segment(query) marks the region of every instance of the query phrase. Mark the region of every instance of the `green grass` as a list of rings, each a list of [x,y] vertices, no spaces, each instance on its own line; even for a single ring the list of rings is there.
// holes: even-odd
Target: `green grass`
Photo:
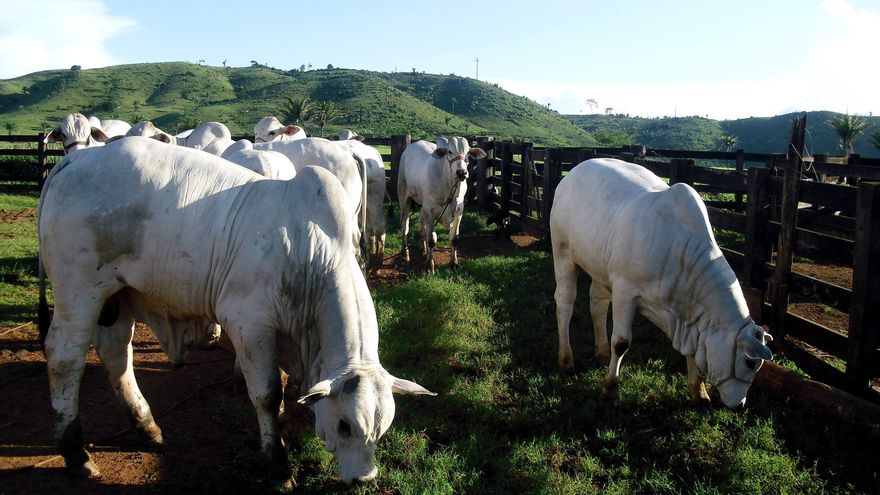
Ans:
[[[635,324],[633,345],[624,362],[618,401],[612,405],[599,399],[604,370],[592,358],[592,333],[587,303],[588,281],[582,277],[572,325],[572,342],[578,374],[572,376],[558,372],[552,259],[548,252],[531,248],[463,261],[458,272],[441,266],[434,277],[416,276],[398,286],[373,288],[380,329],[380,352],[383,364],[394,375],[416,381],[440,395],[436,397],[396,397],[396,420],[376,449],[380,475],[374,483],[348,488],[337,481],[335,461],[309,429],[291,440],[290,460],[301,492],[312,493],[649,494],[805,494],[878,492],[878,447],[833,418],[816,416],[756,389],[749,393],[749,407],[741,411],[696,408],[688,402],[684,359],[672,350],[664,334],[641,318]],[[216,415],[223,423],[253,415],[247,403],[220,404]],[[462,233],[487,232],[482,215],[469,211]],[[23,201],[25,209],[34,206],[34,198],[13,198],[0,196],[0,205]],[[399,231],[389,235],[389,255],[399,248]],[[34,232],[26,228],[15,233],[26,247]],[[2,321],[20,320],[4,306],[0,310]],[[244,462],[258,462],[255,449],[241,453]],[[32,247],[23,248],[24,258]]]
[[[380,327],[380,348],[383,364],[396,375],[415,380],[441,395],[437,397],[397,397],[397,418],[376,452],[381,471],[377,482],[351,490],[360,493],[708,493],[860,493],[877,489],[876,448],[851,441],[855,433],[840,424],[793,409],[756,389],[750,393],[750,407],[743,411],[694,409],[687,397],[684,359],[675,353],[662,333],[640,318],[635,329],[634,345],[624,363],[618,404],[606,404],[598,398],[604,371],[591,359],[592,335],[586,298],[588,283],[582,279],[573,325],[572,342],[579,373],[573,377],[557,372],[552,260],[546,251],[524,250],[463,261],[459,272],[441,268],[434,277],[418,276],[398,286],[375,288],[374,295]],[[311,438],[295,460],[308,491],[346,491],[334,481],[334,463]],[[471,213],[469,222],[479,228],[481,216]]]
[[[36,303],[38,295],[37,263],[36,218],[31,216],[26,218],[0,223],[0,328],[22,324],[28,321],[36,321]],[[35,212],[38,200],[38,193],[18,194],[0,193],[0,210],[15,212]]]

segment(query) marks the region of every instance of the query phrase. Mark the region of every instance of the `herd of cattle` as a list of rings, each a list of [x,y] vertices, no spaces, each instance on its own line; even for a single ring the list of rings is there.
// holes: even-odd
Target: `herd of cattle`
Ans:
[[[147,444],[163,445],[163,438],[134,377],[132,341],[135,320],[148,324],[173,362],[181,362],[186,348],[214,337],[219,326],[229,337],[259,421],[262,447],[272,478],[287,479],[291,476],[277,422],[282,396],[296,396],[315,412],[315,431],[338,461],[339,477],[347,483],[372,480],[378,473],[373,459],[377,442],[393,421],[395,394],[435,395],[418,384],[392,375],[379,362],[377,318],[361,263],[384,250],[385,171],[381,155],[347,130],[338,141],[306,137],[300,128],[267,116],[254,126],[255,142],[233,140],[225,125],[211,122],[172,137],[148,122],[96,121],[73,113],[46,140],[62,142],[67,154],[45,181],[39,208],[39,265],[53,285],[55,309],[50,325],[44,293],[40,302],[40,328],[46,354],[56,435],[68,470],[88,477],[100,474],[84,446],[78,413],[79,387],[89,347],[94,344],[118,397],[126,406],[135,429]],[[741,406],[760,363],[773,357],[765,343],[770,337],[750,319],[741,289],[714,240],[703,203],[688,185],[669,186],[642,167],[615,160],[599,159],[581,163],[560,182],[550,217],[555,274],[560,367],[574,368],[568,328],[580,269],[591,275],[590,301],[598,359],[610,361],[602,396],[615,397],[621,358],[630,347],[632,319],[638,310],[660,327],[687,359],[689,389],[693,400],[708,400],[704,380],[715,386],[725,406]],[[437,222],[450,229],[453,267],[457,265],[457,236],[464,205],[468,161],[486,156],[460,137],[408,145],[401,158],[398,188],[406,260],[411,203],[421,203],[420,227],[427,271],[432,272]],[[613,301],[611,343],[606,332],[608,308]],[[283,392],[279,367],[290,377]]]

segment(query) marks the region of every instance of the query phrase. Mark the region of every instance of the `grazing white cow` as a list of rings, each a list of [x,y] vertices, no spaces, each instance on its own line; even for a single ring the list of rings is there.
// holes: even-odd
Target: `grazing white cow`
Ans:
[[[398,176],[398,195],[401,211],[401,226],[404,244],[403,253],[405,262],[410,260],[408,243],[411,200],[422,205],[420,216],[422,251],[426,258],[426,271],[434,272],[433,252],[437,238],[434,228],[435,220],[449,229],[452,252],[451,267],[458,267],[457,247],[459,227],[464,208],[464,201],[467,187],[466,180],[468,175],[467,166],[471,158],[478,159],[486,157],[486,153],[480,148],[471,149],[466,139],[462,137],[454,137],[451,139],[439,138],[436,144],[426,141],[418,141],[407,146],[400,159],[400,170]]]
[[[124,121],[111,119],[105,120],[101,120],[94,116],[89,116],[88,119],[92,127],[97,127],[102,129],[108,137],[125,136],[131,127],[131,125]]]
[[[349,129],[345,129],[339,132],[338,139],[340,141],[353,140],[360,141],[364,141],[364,137],[359,135],[355,132]]]
[[[339,476],[346,482],[372,479],[376,474],[374,452],[377,441],[390,426],[395,411],[392,393],[432,394],[416,383],[393,377],[379,363],[377,319],[370,293],[348,244],[352,227],[345,191],[327,170],[306,167],[291,181],[270,180],[209,154],[138,138],[126,138],[89,153],[72,154],[54,168],[43,189],[39,220],[40,255],[55,294],[55,313],[49,329],[41,328],[46,353],[56,432],[67,469],[82,476],[99,474],[84,447],[78,412],[79,387],[89,346],[93,343],[137,431],[153,444],[163,444],[162,434],[138,388],[132,368],[132,337],[135,320],[148,321],[159,336],[200,327],[206,321],[221,324],[235,348],[260,425],[262,448],[273,476],[291,476],[276,420],[282,395],[278,364],[302,390],[300,401],[314,408],[316,420],[315,430],[339,462]]]
[[[280,153],[269,150],[255,150],[252,143],[247,140],[239,140],[226,148],[221,157],[271,179],[286,180],[292,179],[296,174],[296,169],[287,157]]]
[[[64,148],[64,153],[67,154],[73,151],[86,148],[100,146],[108,139],[107,134],[102,130],[100,126],[93,126],[85,116],[79,113],[69,114],[62,119],[58,127],[48,134],[43,141],[44,143],[61,142]]]
[[[353,229],[353,241],[357,252],[358,246],[364,251],[364,247],[360,245],[363,238],[362,234],[366,221],[366,214],[367,188],[363,185],[367,183],[366,166],[359,156],[333,142],[323,138],[306,138],[295,140],[280,140],[264,143],[254,143],[254,149],[276,151],[286,156],[293,164],[298,173],[306,166],[318,166],[326,169],[333,173],[342,184],[349,198],[349,206],[361,230]]]
[[[202,149],[217,139],[226,139],[231,141],[231,133],[227,127],[223,124],[218,122],[207,122],[197,125],[189,135],[184,140],[183,146],[196,149]],[[220,153],[214,153],[219,156]]]
[[[281,140],[281,141],[303,139],[307,137],[304,130],[298,126],[293,124],[285,126],[274,116],[268,116],[259,120],[254,127],[255,143],[263,143]]]
[[[365,235],[369,255],[380,257],[384,255],[384,249],[387,226],[383,205],[386,193],[386,175],[384,162],[380,153],[374,148],[362,143],[363,137],[347,131],[355,136],[335,142],[348,149],[362,160],[366,167],[367,190]],[[345,130],[339,136],[347,135]]]
[[[569,339],[569,324],[576,295],[578,270],[582,269],[593,279],[589,294],[597,356],[601,361],[610,357],[609,370],[603,386],[603,397],[616,396],[620,363],[631,342],[631,328],[635,314],[638,310],[667,334],[673,345],[687,359],[690,396],[696,401],[708,400],[703,379],[715,386],[723,403],[730,408],[744,404],[748,389],[763,360],[773,359],[764,341],[771,337],[751,319],[740,285],[714,239],[704,204],[692,187],[682,184],[669,186],[646,168],[615,159],[592,159],[577,165],[557,186],[550,218],[551,236],[557,287],[555,294],[559,340],[559,364],[569,371],[574,365]],[[613,332],[609,346],[606,327],[609,302],[612,306]]]

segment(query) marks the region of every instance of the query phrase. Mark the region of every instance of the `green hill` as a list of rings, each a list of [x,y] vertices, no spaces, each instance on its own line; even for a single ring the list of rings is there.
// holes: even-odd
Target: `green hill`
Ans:
[[[785,153],[790,139],[792,121],[801,113],[793,113],[779,116],[721,121],[698,117],[660,118],[634,118],[617,115],[566,115],[566,117],[601,141],[612,145],[629,144],[640,144],[659,149],[724,150],[721,140],[723,135],[734,135],[738,140],[737,148],[756,153]],[[840,114],[824,111],[807,113],[807,151],[813,154],[841,155],[839,144],[834,128],[827,122]],[[880,151],[869,142],[869,134],[880,129],[880,117],[866,117],[870,126],[854,144],[855,153],[869,157],[880,157]]]
[[[298,71],[283,71],[263,66],[236,68],[213,67],[180,62],[121,65],[97,69],[45,71],[0,81],[0,124],[13,126],[15,133],[38,132],[55,126],[64,115],[75,111],[105,119],[117,118],[132,122],[149,119],[168,131],[182,130],[204,121],[226,122],[233,134],[251,133],[255,122],[265,115],[278,114],[286,97],[334,101],[345,115],[326,126],[326,134],[349,127],[364,135],[385,137],[410,132],[414,138],[459,134],[486,134],[502,139],[529,138],[541,145],[590,145],[596,143],[589,134],[563,117],[526,98],[514,95],[491,84],[463,77],[410,73],[387,73],[341,69]],[[306,126],[310,135],[318,135],[318,126]]]

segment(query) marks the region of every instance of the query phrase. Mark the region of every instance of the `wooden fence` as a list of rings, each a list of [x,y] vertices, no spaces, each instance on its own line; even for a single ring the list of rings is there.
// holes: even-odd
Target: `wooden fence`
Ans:
[[[685,182],[709,197],[706,204],[713,227],[738,234],[745,238],[740,249],[721,249],[741,281],[753,317],[760,323],[769,325],[780,350],[816,379],[880,402],[880,396],[868,383],[880,375],[880,358],[877,335],[880,324],[880,223],[880,184],[871,181],[880,180],[880,160],[819,156],[802,160],[802,138],[795,133],[789,153],[703,152],[638,148],[547,148],[484,137],[473,137],[474,144],[487,151],[487,158],[471,164],[470,199],[483,208],[511,218],[523,230],[541,238],[549,235],[549,214],[557,184],[574,165],[593,157],[613,157],[642,165],[672,183]],[[842,333],[788,312],[787,307],[790,295],[798,295],[850,314],[847,334]],[[853,267],[852,290],[790,270],[795,255],[822,262],[827,261]],[[394,200],[401,153],[411,141],[409,135],[367,139],[365,144],[390,146],[390,154],[382,154],[388,163],[388,193]],[[38,164],[18,180],[38,180],[48,171],[47,157],[61,155],[61,151],[39,144],[29,149],[0,149],[0,155],[35,156]],[[824,175],[868,178],[855,188],[801,179],[802,174],[814,179]],[[811,346],[845,364],[844,372],[805,348]],[[0,142],[42,142],[42,136],[4,136]],[[723,162],[725,169],[704,166],[709,162]]]

